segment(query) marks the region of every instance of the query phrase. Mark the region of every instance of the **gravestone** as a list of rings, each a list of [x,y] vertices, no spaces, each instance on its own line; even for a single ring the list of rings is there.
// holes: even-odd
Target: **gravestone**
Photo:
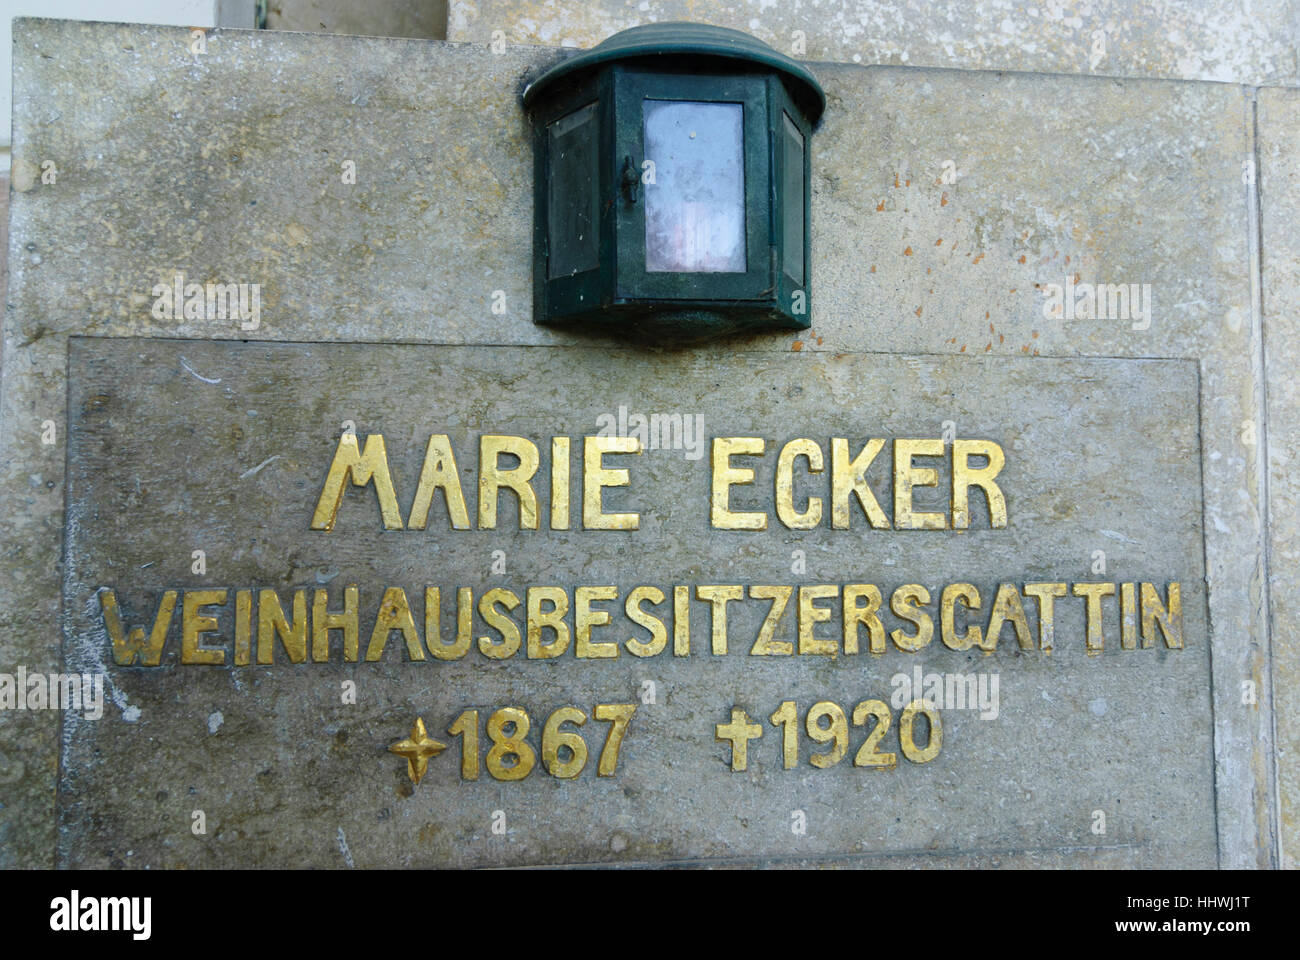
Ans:
[[[812,328],[659,350],[531,322],[531,139],[518,91],[556,60],[553,50],[212,30],[198,53],[188,30],[26,20],[15,24],[15,182],[4,359],[3,663],[33,674],[104,677],[104,711],[3,710],[6,862],[71,866],[468,866],[581,863],[1190,866],[1266,866],[1278,858],[1269,638],[1262,323],[1254,288],[1256,198],[1242,181],[1242,152],[1255,135],[1253,92],[1233,85],[812,64],[830,105],[812,144]],[[1077,309],[1075,296],[1104,284],[1134,291],[1125,315]],[[243,309],[208,311],[209,284]]]

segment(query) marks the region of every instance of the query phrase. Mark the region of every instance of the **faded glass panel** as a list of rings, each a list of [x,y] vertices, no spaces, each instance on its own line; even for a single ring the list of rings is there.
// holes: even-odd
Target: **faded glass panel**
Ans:
[[[803,284],[805,275],[804,252],[805,241],[804,172],[804,153],[805,147],[803,134],[787,115],[783,113],[783,169],[782,200],[784,212],[783,221],[783,243],[786,273],[798,284]]]
[[[548,185],[548,254],[550,278],[564,277],[595,268],[598,262],[597,227],[597,138],[596,103],[591,103],[549,124],[547,130],[549,141],[550,181]]]
[[[743,134],[743,104],[648,100],[644,101],[644,135],[646,158],[654,163],[654,183],[645,185],[646,219],[646,271],[652,272],[746,272]]]

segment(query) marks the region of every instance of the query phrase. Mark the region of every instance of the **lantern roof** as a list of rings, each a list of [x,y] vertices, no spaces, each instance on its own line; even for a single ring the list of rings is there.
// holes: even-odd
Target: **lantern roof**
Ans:
[[[526,108],[545,90],[561,80],[576,78],[610,62],[635,60],[648,61],[687,57],[696,62],[700,57],[762,65],[780,73],[788,83],[793,97],[813,125],[817,123],[825,109],[825,94],[812,72],[799,62],[748,34],[738,30],[697,23],[678,21],[648,24],[627,29],[611,36],[596,46],[560,61],[527,86],[523,93],[523,103]]]

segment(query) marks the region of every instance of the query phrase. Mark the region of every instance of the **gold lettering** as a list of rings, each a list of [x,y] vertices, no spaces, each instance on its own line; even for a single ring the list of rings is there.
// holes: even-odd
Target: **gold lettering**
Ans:
[[[765,449],[765,441],[760,438],[740,438],[714,437],[711,460],[712,471],[711,522],[714,529],[767,530],[767,514],[760,512],[732,512],[729,505],[729,492],[731,485],[753,485],[755,474],[751,468],[732,467],[730,459],[733,455],[761,456]]]
[[[359,626],[358,617],[358,586],[350,583],[344,590],[344,611],[337,614],[328,612],[328,591],[318,588],[314,597],[312,612],[312,659],[316,662],[327,662],[329,658],[329,631],[340,629],[343,633],[345,662],[357,662]]]
[[[676,585],[674,589],[674,656],[690,656],[690,594],[689,587],[685,585]]]
[[[800,438],[791,441],[782,448],[777,462],[775,503],[778,517],[788,529],[813,529],[821,522],[823,511],[823,501],[816,497],[808,497],[806,510],[798,513],[793,506],[793,466],[796,459],[802,456],[808,461],[809,473],[820,473],[823,469],[823,455],[820,446],[810,439]]]
[[[881,439],[870,439],[857,457],[850,460],[847,440],[843,438],[832,438],[832,528],[837,529],[850,529],[850,495],[856,495],[871,527],[877,529],[889,529],[890,523],[865,478],[866,471],[884,446],[885,441]]]
[[[497,630],[503,639],[495,642],[486,636],[478,637],[478,646],[483,655],[491,659],[503,660],[511,657],[519,650],[521,643],[521,635],[517,624],[504,613],[497,609],[498,604],[503,605],[508,612],[518,607],[521,601],[512,591],[502,588],[495,588],[485,592],[480,598],[478,606],[480,615],[488,625]]]
[[[1167,604],[1162,603],[1154,585],[1150,583],[1141,583],[1141,629],[1143,648],[1154,645],[1156,626],[1160,629],[1166,649],[1183,649],[1182,629],[1183,625],[1180,582],[1172,581],[1167,584]]]
[[[653,614],[643,610],[641,604],[646,601],[656,605],[665,601],[665,594],[654,586],[637,586],[630,591],[625,602],[625,612],[629,619],[650,632],[650,640],[646,641],[630,638],[626,644],[627,650],[638,657],[650,657],[661,653],[667,646],[667,630],[662,620]]]
[[[993,651],[999,642],[1002,628],[1008,620],[1013,624],[1020,648],[1024,650],[1033,650],[1032,632],[1025,614],[1019,591],[1013,583],[1002,583],[999,587],[993,606],[985,637],[980,647],[986,651]]]
[[[410,529],[425,530],[434,490],[442,489],[452,529],[470,529],[470,521],[459,477],[458,467],[447,435],[433,435],[429,439],[416,493],[408,520]]]
[[[611,619],[609,611],[591,608],[592,601],[603,601],[616,600],[618,593],[617,587],[612,586],[576,587],[575,592],[575,655],[580,658],[614,658],[618,656],[618,645],[611,641],[593,642],[591,639],[593,627],[610,624]]]
[[[519,528],[534,530],[538,529],[538,501],[530,481],[540,465],[539,453],[535,444],[525,438],[507,435],[484,435],[480,438],[479,529],[496,529],[500,489],[504,487],[514,492],[518,500]],[[518,466],[504,469],[499,463],[502,453],[518,457]]]
[[[210,605],[225,605],[227,598],[227,590],[201,590],[185,592],[183,599],[181,664],[220,665],[225,664],[225,650],[205,649],[200,646],[202,635],[216,631],[218,625],[217,618],[199,615],[201,608]]]
[[[1049,654],[1052,652],[1054,643],[1054,604],[1055,598],[1067,596],[1068,587],[1064,582],[1026,583],[1022,592],[1027,596],[1032,596],[1037,599],[1039,612],[1039,649]]]
[[[917,764],[927,762],[935,758],[942,748],[942,725],[939,712],[924,699],[915,699],[906,706],[901,713],[899,735],[900,747],[905,757],[910,761]],[[916,747],[914,735],[915,720],[917,713],[923,714],[928,718],[929,732],[929,741],[924,749]]]
[[[800,586],[798,596],[798,631],[800,655],[826,655],[835,656],[838,652],[838,645],[835,640],[814,638],[815,623],[830,621],[832,614],[832,610],[814,605],[816,600],[837,598],[840,589],[834,585]]]
[[[307,621],[306,590],[298,590],[294,592],[292,604],[293,616],[292,625],[287,621],[277,592],[269,588],[258,591],[258,630],[257,663],[262,665],[272,664],[273,660],[273,647],[275,639],[278,635],[291,663],[304,663],[307,658]]]
[[[492,778],[501,781],[517,781],[527,776],[536,763],[536,753],[524,739],[530,728],[530,720],[526,711],[516,707],[503,707],[489,716],[485,729],[493,744],[485,758],[485,765]],[[504,729],[509,724],[513,729],[513,733],[507,737]],[[508,765],[503,761],[510,756],[518,758]]]
[[[713,655],[726,655],[728,651],[727,622],[726,604],[730,601],[743,599],[744,589],[738,585],[696,585],[696,598],[709,602],[712,606],[712,623],[711,646]]]
[[[882,601],[880,590],[873,584],[850,584],[843,587],[843,602],[844,645],[846,654],[857,654],[859,650],[858,630],[860,625],[866,625],[869,635],[869,649],[872,654],[881,654],[885,652],[885,631],[878,614]],[[867,601],[865,607],[857,602],[863,599]]]
[[[1005,455],[1000,445],[988,440],[969,440],[956,439],[953,447],[952,528],[957,529],[968,529],[970,524],[969,491],[970,487],[977,487],[984,492],[989,508],[991,528],[995,529],[1007,527],[1007,515],[1005,498],[1000,488],[994,480],[1005,465]],[[982,456],[988,459],[987,465],[979,468],[971,467],[969,461],[970,456]]]
[[[527,608],[527,657],[531,659],[548,659],[562,655],[568,648],[571,640],[570,629],[564,618],[568,612],[569,604],[567,591],[561,587],[529,587],[526,592]],[[556,636],[550,644],[544,644],[540,641],[544,628],[551,628]],[[550,603],[551,609],[545,612],[541,606],[544,601]]]
[[[565,436],[552,437],[551,486],[551,508],[550,527],[554,530],[568,530],[570,525],[570,439]]]
[[[163,593],[147,641],[142,627],[134,627],[128,632],[124,629],[115,592],[109,588],[103,588],[98,592],[107,630],[112,641],[115,663],[122,666],[133,665],[138,659],[144,666],[157,666],[160,662],[166,637],[174,614],[178,591],[170,590]]]
[[[895,615],[915,625],[917,629],[916,633],[909,635],[901,628],[897,628],[889,633],[897,649],[909,652],[919,651],[931,641],[933,634],[933,621],[929,614],[918,607],[930,603],[930,595],[924,586],[916,584],[906,584],[897,588],[891,597],[890,606]]]
[[[473,625],[473,593],[471,588],[465,587],[459,588],[457,600],[458,620],[457,638],[454,643],[449,644],[442,641],[440,625],[440,588],[427,586],[425,604],[425,643],[431,654],[438,660],[450,661],[464,657],[470,648]]]
[[[601,488],[626,486],[630,484],[628,468],[604,468],[602,460],[604,454],[629,454],[642,452],[639,439],[632,437],[600,436],[586,436],[584,440],[583,516],[584,528],[590,530],[635,530],[639,528],[639,513],[603,513]]]
[[[579,733],[562,731],[561,725],[568,722],[580,727],[587,722],[586,713],[574,707],[560,707],[549,716],[544,727],[542,738],[542,761],[545,770],[553,776],[562,779],[572,779],[578,776],[588,760],[588,751],[585,741]],[[561,746],[568,748],[569,760],[560,761],[559,752]]]
[[[773,639],[776,628],[785,610],[794,589],[790,586],[765,586],[759,585],[749,587],[749,596],[754,599],[764,599],[772,601],[757,638],[750,652],[751,655],[789,655],[793,653],[793,642],[786,640],[777,641]]]
[[[1121,649],[1126,650],[1134,650],[1137,646],[1138,622],[1138,614],[1136,598],[1136,584],[1131,582],[1120,583]]]
[[[593,715],[597,721],[609,722],[611,726],[598,759],[597,770],[598,776],[607,777],[615,775],[622,742],[631,719],[636,709],[635,704],[596,704]]]
[[[946,529],[946,518],[942,513],[913,511],[913,490],[917,487],[938,487],[938,473],[935,469],[913,466],[913,459],[919,456],[932,457],[944,455],[944,442],[940,439],[898,439],[894,440],[894,525],[896,529]]]
[[[786,770],[797,767],[798,758],[797,706],[794,701],[785,700],[769,718],[769,723],[782,729],[782,743],[783,765]]]
[[[242,589],[236,592],[235,652],[234,659],[236,665],[242,666],[250,665],[251,656],[252,590]]]
[[[1074,583],[1072,587],[1073,596],[1086,598],[1086,649],[1089,656],[1095,656],[1102,653],[1104,646],[1102,598],[1115,594],[1115,585],[1111,583]]]
[[[403,526],[386,452],[385,440],[382,434],[372,434],[367,437],[363,452],[358,450],[356,434],[346,433],[341,435],[309,527],[313,530],[333,531],[347,484],[363,487],[373,482],[385,529],[400,530]]]
[[[401,631],[406,645],[409,661],[424,661],[424,648],[413,617],[405,591],[396,587],[388,587],[384,593],[365,657],[367,662],[380,660],[388,638],[393,629]]]
[[[979,591],[974,585],[967,583],[953,583],[943,589],[940,602],[941,612],[941,639],[944,645],[953,650],[961,651],[980,645],[983,636],[980,626],[973,624],[968,625],[966,632],[958,637],[955,628],[955,608],[957,601],[961,600],[968,611],[978,611],[981,601]]]

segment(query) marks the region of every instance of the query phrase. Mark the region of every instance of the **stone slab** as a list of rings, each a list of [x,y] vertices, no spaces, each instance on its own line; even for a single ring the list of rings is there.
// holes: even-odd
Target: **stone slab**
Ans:
[[[976,4],[955,0],[910,0],[886,4],[865,0],[720,0],[714,3],[689,0],[449,0],[447,40],[490,43],[498,31],[506,43],[588,47],[621,30],[648,22],[688,20],[743,30],[792,55],[811,60],[934,67],[1216,81],[1252,84],[1296,85],[1297,81],[1297,11],[1291,0],[1204,2],[1197,0],[1160,0],[1138,4],[1125,0],[1094,0],[1090,3],[1025,4],[1008,0]]]
[[[267,9],[265,28],[271,30],[310,31],[352,35],[445,39],[448,16],[445,0],[372,0],[362,5],[341,0],[282,0]]]
[[[360,867],[772,859],[991,850],[1065,853],[1093,845],[1148,867],[1216,864],[1210,681],[1201,549],[1198,449],[1196,364],[1183,361],[622,352],[587,348],[257,344],[75,338],[69,352],[70,426],[64,608],[66,670],[107,674],[112,705],[99,721],[65,713],[60,795],[62,864],[86,867],[139,866],[342,866],[346,855]],[[1008,626],[994,652],[946,650],[937,639],[920,651],[760,658],[748,655],[769,604],[748,600],[730,606],[726,655],[711,649],[709,604],[691,603],[691,656],[633,657],[622,641],[647,636],[622,613],[622,599],[637,585],[761,584],[878,583],[885,596],[903,584],[975,583],[988,609],[999,582],[1114,579],[1184,583],[1185,649],[1119,650],[1119,613],[1110,601],[1107,652],[1086,655],[1083,599],[1059,600],[1054,652],[1022,651]],[[149,623],[163,591],[271,587],[283,597],[324,587],[340,609],[344,583],[358,584],[363,658],[384,589],[400,585],[422,609],[424,586],[441,586],[445,640],[454,639],[454,591],[616,585],[612,622],[592,637],[617,644],[614,659],[512,657],[492,661],[473,648],[460,660],[415,662],[396,633],[372,662],[344,663],[337,633],[331,662],[234,667],[233,591],[204,646],[224,649],[225,666],[181,664],[179,617],[160,668],[116,666],[96,594],[112,587],[126,624]],[[1006,451],[1007,528],[993,530],[979,502],[969,532],[869,529],[861,513],[849,530],[792,531],[775,520],[771,477],[777,445],[798,437],[846,436],[856,452],[869,437],[938,436],[941,403],[969,436],[997,440]],[[749,770],[735,773],[714,729],[740,704],[762,725],[781,702],[891,700],[894,676],[914,668],[999,677],[998,716],[943,709],[943,749],[934,761],[883,771],[809,765],[814,742],[801,736],[799,767],[782,770],[776,730],[751,743]],[[453,530],[437,497],[426,530],[385,530],[370,492],[347,492],[332,532],[307,529],[344,421],[386,437],[400,508],[408,510],[428,433],[447,433],[472,504],[480,433],[528,436],[543,450],[541,530],[519,530],[513,495],[504,496],[497,529]],[[639,512],[637,531],[549,530],[549,436],[593,436],[620,408],[685,415],[704,436],[760,436],[771,443],[755,489],[737,489],[731,507],[773,514],[765,532],[711,528],[707,446],[607,458],[631,471],[630,487],[605,492],[604,510]],[[601,723],[587,724],[592,758],[578,779],[561,782],[538,769],[518,783],[460,779],[457,741],[442,733],[463,710],[522,705],[537,727],[525,739],[539,755],[542,718],[556,707],[638,703],[614,777],[593,775]],[[387,752],[419,714],[450,748],[413,790],[403,760]],[[917,492],[916,509],[945,510],[950,471],[941,466],[938,489]],[[889,464],[877,462],[867,475],[881,504],[891,504]],[[1109,539],[1106,576],[1093,575],[1084,545]],[[814,636],[839,644],[839,603]],[[777,641],[795,639],[794,601],[775,630]],[[808,476],[799,493],[829,498],[828,483]],[[204,810],[208,834],[190,834],[192,810]],[[571,497],[578,500],[582,458],[575,449]],[[342,680],[356,682],[357,704],[341,703]],[[491,834],[492,811],[505,811],[507,834]],[[1150,445],[1139,469],[1129,469],[1134,443]],[[793,810],[809,817],[807,834],[791,833]],[[1107,833],[1092,834],[1096,809],[1107,815]],[[192,549],[205,551],[205,573],[193,572]],[[473,634],[502,638],[479,617]],[[645,681],[655,683],[655,703],[639,699]],[[905,625],[886,611],[885,630]],[[791,574],[796,549],[807,564]]]
[[[190,54],[184,30],[27,20],[15,24],[15,172],[11,211],[9,308],[4,327],[0,484],[11,507],[0,521],[0,661],[57,670],[65,447],[40,443],[45,420],[65,428],[67,344],[69,336],[618,346],[533,326],[530,314],[531,154],[518,90],[555,60],[552,51],[263,32],[213,31],[205,60]],[[1200,372],[1199,427],[1214,702],[1218,843],[1223,866],[1268,866],[1276,857],[1262,455],[1242,426],[1265,421],[1253,186],[1243,181],[1243,161],[1253,155],[1254,105],[1248,92],[1231,85],[817,65],[831,103],[813,143],[813,329],[797,337],[766,335],[730,342],[739,351],[1019,356],[1030,362],[1076,356],[1194,360]],[[51,714],[0,715],[5,791],[0,820],[0,858],[5,864],[52,865],[59,723]],[[191,277],[263,284],[260,329],[150,316],[151,289],[180,271]],[[1045,317],[1043,289],[1076,274],[1080,282],[1151,283],[1151,325]],[[57,159],[63,175],[51,186],[32,175],[46,158]],[[1262,695],[1257,707],[1240,705],[1241,682],[1255,677]],[[358,184],[340,183],[340,163],[358,158]],[[490,312],[496,290],[506,293],[507,314]],[[944,160],[953,160],[956,182],[944,183]]]
[[[1294,468],[1300,448],[1300,394],[1293,374],[1300,362],[1300,229],[1300,207],[1294,186],[1300,171],[1294,148],[1300,133],[1300,98],[1289,91],[1260,91],[1258,110],[1262,263],[1262,298],[1267,350],[1268,397],[1267,416],[1269,475],[1269,594],[1272,614],[1274,671],[1272,695],[1276,698],[1277,769],[1282,863],[1293,870],[1300,865],[1300,649],[1295,642],[1300,624],[1296,600],[1300,593],[1297,561],[1300,557],[1300,524],[1297,517],[1300,489]]]

